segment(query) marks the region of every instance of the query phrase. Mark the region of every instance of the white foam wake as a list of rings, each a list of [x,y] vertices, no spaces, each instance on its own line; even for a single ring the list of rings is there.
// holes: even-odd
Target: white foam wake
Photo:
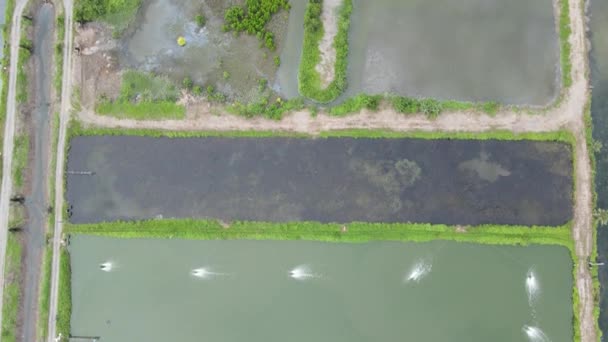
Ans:
[[[115,268],[115,264],[111,261],[108,261],[101,263],[99,266],[100,269],[105,272],[110,272]]]
[[[540,294],[540,285],[536,274],[533,269],[529,269],[526,276],[525,285],[528,298],[529,306],[533,306],[534,302]]]
[[[208,267],[200,267],[202,268],[198,268],[191,270],[190,274],[195,277],[197,278],[204,279],[209,279],[216,276],[224,276],[229,274],[216,272],[211,271]]]
[[[310,266],[306,265],[300,265],[296,267],[289,271],[289,276],[294,279],[297,280],[305,280],[313,278],[320,278],[320,274],[314,274]]]
[[[415,263],[412,268],[409,272],[404,278],[404,282],[419,282],[430,273],[432,268],[432,263],[428,262],[422,260]]]
[[[524,325],[523,330],[522,328],[523,331],[531,342],[552,342],[549,338],[540,328],[533,326]]]

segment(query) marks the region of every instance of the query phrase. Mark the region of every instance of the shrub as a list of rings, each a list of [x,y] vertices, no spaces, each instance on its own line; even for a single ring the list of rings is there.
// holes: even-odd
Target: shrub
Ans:
[[[251,35],[256,35],[264,44],[268,49],[273,50],[275,49],[274,35],[265,28],[267,24],[275,13],[282,9],[289,10],[290,6],[287,0],[246,0],[245,7],[237,6],[229,7],[224,16],[225,23],[222,30],[229,31],[234,31],[235,33],[246,32]]]
[[[279,67],[281,63],[280,57],[279,56],[275,56],[274,59],[274,63],[276,67]]]
[[[205,26],[206,22],[206,18],[201,14],[199,14],[195,16],[195,21],[198,27],[201,28]]]
[[[329,112],[331,115],[342,116],[351,113],[357,112],[362,109],[366,109],[374,111],[378,109],[380,102],[382,99],[382,95],[375,95],[359,94],[344,101],[342,104],[332,107]]]
[[[187,76],[183,79],[182,84],[183,88],[190,90],[193,86],[193,82],[191,78]]]
[[[418,102],[414,99],[407,97],[403,97],[397,96],[399,97],[393,97],[391,101],[394,109],[398,112],[408,114],[412,113],[416,113],[419,111]]]
[[[441,113],[442,109],[442,105],[439,101],[432,99],[422,99],[424,100],[420,100],[420,109],[427,117],[431,118],[435,118]]]

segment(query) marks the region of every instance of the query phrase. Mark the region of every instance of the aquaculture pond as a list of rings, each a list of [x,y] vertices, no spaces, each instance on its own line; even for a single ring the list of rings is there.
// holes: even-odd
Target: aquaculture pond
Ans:
[[[283,10],[274,15],[267,28],[275,35],[276,50],[272,51],[260,46],[260,41],[254,36],[245,33],[238,35],[223,30],[225,11],[229,6],[243,1],[157,0],[145,0],[134,23],[121,40],[119,57],[123,68],[132,68],[167,75],[180,85],[184,77],[189,77],[197,84],[206,86],[211,85],[232,99],[251,100],[257,98],[260,79],[265,79],[272,85],[275,81],[277,68],[274,57],[280,55],[284,45],[286,30],[290,16],[289,12]],[[196,15],[203,15],[206,20],[204,26],[200,28],[195,19]],[[185,38],[186,45],[182,47],[178,46],[177,39],[180,35]],[[303,15],[303,5],[299,13]],[[297,71],[297,63],[292,71]],[[291,51],[297,51],[297,46]],[[301,44],[301,40],[294,45]]]
[[[84,136],[71,139],[67,170],[67,197],[71,210],[71,221],[77,223],[128,219],[182,217],[216,218],[226,220],[347,222],[356,221],[391,222],[421,222],[463,224],[495,223],[499,224],[560,225],[570,220],[572,202],[571,153],[568,145],[559,143],[520,141],[439,140],[330,138],[320,139],[294,138],[159,138],[128,136]]]
[[[345,341],[469,341],[473,342],[502,341],[572,341],[571,260],[567,248],[546,246],[513,247],[480,245],[441,241],[422,243],[381,242],[350,244],[291,241],[211,241],[120,239],[76,235],[71,238],[70,246],[72,271],[72,305],[71,334],[77,336],[98,336],[105,341],[253,341]]]
[[[591,111],[594,127],[593,135],[594,139],[601,142],[604,146],[601,152],[595,154],[597,164],[596,175],[596,185],[598,208],[608,208],[608,155],[605,151],[608,146],[608,0],[592,0],[590,4],[590,35],[592,46],[590,53],[591,67],[591,81],[593,85]],[[599,268],[599,275],[602,289],[600,303],[600,326],[605,337],[608,335],[608,269],[604,266]],[[608,263],[608,226],[599,226],[597,243],[600,262]]]
[[[414,0],[353,0],[353,10],[351,20],[347,97],[361,92],[376,94],[390,92],[402,95],[478,101],[497,101],[510,104],[546,105],[558,94],[559,76],[559,48],[553,0],[466,0],[460,1],[440,0],[436,1]]]

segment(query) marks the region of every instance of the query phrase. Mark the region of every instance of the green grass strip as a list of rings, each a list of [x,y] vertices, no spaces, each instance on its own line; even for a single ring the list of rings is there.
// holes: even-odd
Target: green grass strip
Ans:
[[[515,226],[499,225],[463,226],[466,232],[459,232],[459,227],[440,224],[408,223],[376,223],[352,222],[345,225],[338,223],[322,223],[309,221],[280,223],[272,222],[240,221],[231,222],[227,228],[215,220],[189,219],[164,219],[158,220],[122,221],[82,224],[66,224],[65,232],[125,238],[173,238],[206,240],[229,239],[274,240],[307,240],[337,242],[363,242],[380,240],[385,241],[408,241],[417,242],[437,240],[445,240],[503,245],[516,245],[545,244],[560,245],[572,249],[573,245],[570,230],[570,224],[557,227],[541,226]],[[342,232],[342,226],[347,226],[347,232]]]
[[[298,82],[300,94],[320,103],[328,103],[335,99],[344,92],[347,86],[348,44],[348,34],[350,23],[350,17],[352,10],[352,0],[345,0],[339,11],[338,26],[338,31],[334,39],[333,46],[336,51],[336,58],[334,66],[334,80],[325,88],[321,88],[321,79],[319,74],[316,70],[316,66],[321,60],[319,48],[319,44],[324,34],[323,24],[320,19],[323,5],[321,0],[310,0],[305,13],[303,46],[302,57],[300,62]]]
[[[20,242],[15,234],[9,233],[7,238],[5,266],[4,281],[4,291],[2,319],[2,342],[12,342],[17,341],[17,328],[18,318],[21,296],[21,275],[22,247]]]
[[[45,246],[45,250],[43,256],[39,297],[38,306],[39,304],[39,313],[37,330],[40,340],[46,341],[48,332],[49,309],[50,305],[50,294],[51,272],[52,250],[49,246]]]
[[[477,132],[415,131],[403,132],[388,130],[351,129],[343,130],[325,131],[315,135],[298,132],[280,131],[261,131],[255,130],[239,131],[171,131],[152,129],[111,128],[101,127],[85,127],[80,122],[72,120],[69,127],[68,134],[70,138],[78,136],[137,136],[183,138],[208,137],[244,137],[254,138],[277,137],[308,138],[339,138],[343,137],[362,138],[409,138],[435,140],[439,139],[468,140],[493,140],[518,141],[522,140],[541,141],[553,141],[574,144],[574,137],[569,131],[564,129],[550,132],[528,132],[518,133],[506,130],[495,130],[484,132]]]
[[[25,134],[23,135],[15,136],[13,158],[13,165],[12,176],[15,188],[15,190],[20,190],[24,183],[25,174],[27,166],[29,151],[30,144],[29,139],[29,135]]]
[[[57,315],[56,327],[57,333],[64,337],[70,336],[70,323],[72,307],[71,290],[71,271],[70,256],[68,250],[62,247],[61,252],[60,264],[59,285]]]
[[[59,97],[61,94],[63,71],[63,52],[64,46],[65,24],[65,17],[63,13],[62,13],[57,16],[56,21],[56,37],[54,55],[55,67],[55,71],[53,81],[56,94]]]

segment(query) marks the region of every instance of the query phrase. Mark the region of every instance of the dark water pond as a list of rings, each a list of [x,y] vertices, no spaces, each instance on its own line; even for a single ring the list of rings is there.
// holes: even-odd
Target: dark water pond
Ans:
[[[571,219],[571,154],[568,145],[542,142],[458,141],[443,140],[334,138],[324,139],[277,138],[191,138],[179,139],[118,136],[78,137],[72,139],[68,162],[67,199],[73,207],[72,222],[78,223],[108,220],[162,217],[200,217],[232,220],[348,222],[352,221],[419,222],[462,224],[480,224],[484,223],[558,225]],[[72,171],[94,171],[94,176],[68,174]]]
[[[591,65],[591,81],[593,86],[591,112],[594,125],[593,138],[603,143],[602,153],[596,153],[596,189],[598,196],[598,207],[603,208],[608,208],[608,155],[606,151],[608,147],[608,0],[592,0],[590,7],[590,35],[592,46],[590,53]],[[608,334],[608,268],[600,267],[599,275],[602,286],[600,306],[600,327],[603,332],[605,341]],[[608,262],[608,227],[601,225],[598,229],[598,242],[599,261]]]

